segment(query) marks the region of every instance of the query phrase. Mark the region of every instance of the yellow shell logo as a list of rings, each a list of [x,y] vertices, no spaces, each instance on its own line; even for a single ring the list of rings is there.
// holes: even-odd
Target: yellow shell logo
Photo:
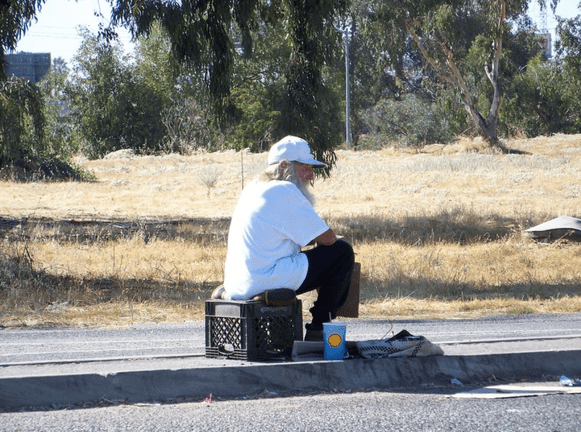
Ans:
[[[327,340],[330,346],[334,348],[336,348],[340,346],[342,342],[342,336],[336,333],[334,333],[330,335]]]

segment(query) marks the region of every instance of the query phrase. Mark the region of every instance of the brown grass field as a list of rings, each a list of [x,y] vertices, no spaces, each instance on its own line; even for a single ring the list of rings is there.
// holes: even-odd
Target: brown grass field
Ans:
[[[503,154],[487,151],[479,141],[460,140],[453,144],[429,146],[421,150],[390,148],[374,151],[337,151],[338,162],[329,179],[315,181],[316,208],[334,230],[351,241],[362,267],[360,318],[407,319],[467,318],[501,314],[581,312],[581,250],[578,242],[565,238],[545,244],[523,236],[523,230],[562,215],[581,217],[579,197],[581,189],[581,134],[507,141],[504,145],[527,154]],[[78,163],[97,176],[94,182],[0,182],[0,326],[7,328],[58,326],[125,326],[140,322],[177,322],[203,319],[203,302],[222,279],[229,219],[241,191],[242,183],[250,181],[266,165],[266,155],[230,152],[138,157],[122,152],[94,161],[79,159]],[[305,309],[313,298],[303,297]]]

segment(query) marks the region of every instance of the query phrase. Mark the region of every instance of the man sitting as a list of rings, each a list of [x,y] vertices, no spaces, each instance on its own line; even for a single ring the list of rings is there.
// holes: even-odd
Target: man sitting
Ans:
[[[354,253],[350,244],[337,236],[313,209],[314,197],[309,188],[313,179],[313,166],[326,166],[313,158],[308,142],[303,139],[288,135],[271,147],[268,157],[268,167],[260,177],[245,187],[233,214],[228,239],[228,250],[225,265],[225,274],[222,297],[237,300],[248,300],[265,293],[283,300],[289,292],[293,295],[319,289],[318,296],[311,310],[312,322],[307,324],[305,340],[322,340],[323,323],[335,318],[337,310],[344,304],[347,298],[354,262]],[[317,246],[302,252],[303,247],[312,244]]]

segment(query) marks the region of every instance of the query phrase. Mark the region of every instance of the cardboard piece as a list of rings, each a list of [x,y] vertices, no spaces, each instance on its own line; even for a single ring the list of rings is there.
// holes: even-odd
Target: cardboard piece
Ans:
[[[337,316],[345,317],[350,318],[359,318],[360,287],[360,281],[361,263],[355,262],[350,286],[349,290],[349,294],[347,299],[345,303],[337,312]]]
[[[522,397],[541,396],[553,394],[568,394],[581,393],[581,387],[571,387],[559,386],[556,384],[551,385],[547,384],[510,384],[504,385],[489,386],[451,395],[449,397],[460,399],[466,399],[470,398],[479,399],[488,399],[511,398]]]

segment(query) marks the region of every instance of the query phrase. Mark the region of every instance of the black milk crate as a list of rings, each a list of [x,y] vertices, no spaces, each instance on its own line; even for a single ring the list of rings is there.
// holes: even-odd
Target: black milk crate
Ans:
[[[225,358],[250,361],[264,360],[291,355],[293,346],[294,340],[302,340],[302,305],[300,299],[288,306],[269,306],[262,302],[251,300],[247,301],[227,300],[207,300],[205,304],[206,358]]]

